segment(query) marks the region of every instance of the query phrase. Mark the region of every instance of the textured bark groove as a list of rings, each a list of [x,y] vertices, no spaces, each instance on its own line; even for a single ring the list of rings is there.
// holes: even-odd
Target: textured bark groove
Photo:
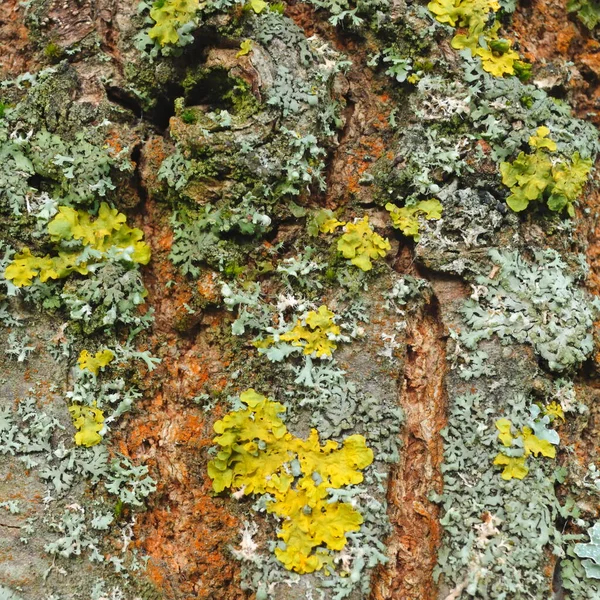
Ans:
[[[381,570],[372,594],[373,600],[434,600],[437,596],[437,587],[432,577],[442,534],[438,507],[427,498],[431,492],[441,492],[442,478],[440,467],[443,457],[443,444],[439,433],[446,423],[446,392],[444,384],[446,369],[445,337],[437,299],[433,296],[427,305],[407,319],[407,343],[403,376],[398,383],[400,403],[405,414],[405,425],[401,433],[400,462],[392,471],[388,488],[388,510],[393,530],[389,543],[388,555],[390,562]]]

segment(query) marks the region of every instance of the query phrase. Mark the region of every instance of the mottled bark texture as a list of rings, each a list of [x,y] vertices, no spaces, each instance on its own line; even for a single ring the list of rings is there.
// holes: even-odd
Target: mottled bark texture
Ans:
[[[593,162],[598,151],[600,44],[593,20],[600,10],[596,2],[457,0],[423,3],[401,0],[295,2],[162,0],[137,5],[133,0],[5,0],[0,11],[0,416],[0,599],[304,599],[449,600],[600,599],[600,550],[588,533],[600,516],[598,340],[594,296],[600,292],[599,194]],[[528,209],[514,213],[505,200],[519,187],[500,172],[535,153],[548,169],[533,165],[520,174],[534,189]],[[239,401],[248,388],[282,405],[287,438],[275,433],[274,420]],[[571,180],[578,164],[586,181],[561,212],[546,204],[553,190]],[[212,487],[217,457],[238,473],[218,494]],[[240,418],[223,450],[217,455],[214,423]],[[108,350],[102,366],[81,358]],[[357,442],[349,458],[341,458],[344,440]],[[442,215],[417,208],[434,199]],[[399,224],[389,203],[406,210]],[[309,450],[306,440],[313,429],[319,442]],[[503,418],[510,432],[499,440]]]

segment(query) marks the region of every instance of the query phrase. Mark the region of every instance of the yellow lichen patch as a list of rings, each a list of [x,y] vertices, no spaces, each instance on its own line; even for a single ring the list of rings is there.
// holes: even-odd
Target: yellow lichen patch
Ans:
[[[385,256],[387,252],[391,247],[388,240],[375,233],[369,223],[368,217],[366,216],[355,223],[347,223],[344,228],[344,234],[338,239],[337,246],[338,251],[353,264],[364,271],[368,271],[372,269],[372,260]]]
[[[511,429],[512,425],[508,419],[503,418],[496,421],[496,426],[499,431],[498,437],[504,446],[510,447],[514,438],[511,433]]]
[[[280,340],[290,342],[294,346],[302,347],[304,355],[310,355],[314,354],[319,357],[327,356],[329,357],[336,348],[335,337],[341,335],[341,330],[334,322],[335,315],[326,305],[322,305],[317,311],[309,311],[304,318],[298,321],[292,330],[280,335]]]
[[[509,74],[515,74],[515,67],[524,66],[519,59],[518,53],[513,50],[511,41],[500,38],[498,34],[500,23],[494,20],[490,26],[490,15],[494,14],[499,10],[500,6],[496,0],[432,0],[428,5],[429,10],[433,13],[439,22],[455,27],[466,28],[466,33],[455,34],[451,44],[457,50],[469,49],[472,55],[481,57],[483,69],[495,76],[499,77]]]
[[[246,39],[241,42],[240,46],[240,50],[236,53],[236,58],[247,55],[252,51],[253,45],[253,43],[251,39]]]
[[[499,453],[494,460],[494,465],[500,466],[504,467],[501,477],[506,480],[509,480],[513,478],[522,479],[526,476],[529,470],[525,463],[526,459],[526,456],[518,457],[510,457],[502,453]]]
[[[550,130],[547,126],[541,126],[537,128],[535,135],[530,136],[529,143],[532,148],[537,149],[545,148],[550,152],[554,152],[557,150],[557,146],[556,142],[549,138]]]
[[[561,405],[557,402],[553,402],[549,404],[544,408],[544,413],[550,417],[551,421],[558,419],[565,421],[564,411]]]
[[[367,216],[353,223],[341,222],[333,216],[329,217],[323,216],[324,220],[318,224],[319,232],[324,233],[333,233],[340,227],[344,227],[344,234],[337,241],[337,249],[357,267],[364,271],[372,270],[372,260],[385,256],[390,247],[389,241],[379,235],[372,229]],[[321,213],[328,213],[332,215],[331,211],[321,211]]]
[[[573,204],[581,194],[586,183],[592,166],[592,159],[582,159],[579,152],[575,152],[571,159],[553,154],[557,149],[557,143],[548,137],[550,130],[546,127],[539,127],[534,135],[530,137],[529,144],[533,151],[529,155],[521,151],[513,162],[501,162],[500,169],[503,184],[510,188],[510,194],[506,201],[510,208],[516,212],[524,211],[532,201],[545,201],[550,210],[561,213],[565,208],[570,217],[575,215]]]
[[[556,449],[554,445],[547,440],[541,439],[535,435],[530,427],[524,426],[521,431],[514,434],[512,431],[513,427],[511,421],[505,418],[501,418],[494,423],[499,432],[497,436],[505,447],[512,447],[514,440],[519,440],[522,450],[521,456],[510,456],[504,453],[500,453],[495,457],[493,465],[504,467],[501,477],[507,481],[513,478],[522,479],[526,476],[529,470],[526,464],[527,458],[532,455],[537,456],[542,455],[551,458],[555,458],[556,454]]]
[[[10,264],[6,267],[4,275],[6,279],[10,281],[17,287],[24,287],[32,285],[34,279],[38,277],[42,283],[50,279],[58,279],[66,277],[73,271],[84,275],[88,274],[88,267],[86,262],[78,262],[79,255],[71,252],[60,252],[57,256],[51,257],[47,255],[43,257],[32,255],[30,249],[26,247],[21,252],[16,254]]]
[[[81,370],[87,370],[93,373],[94,375],[98,375],[100,368],[103,368],[109,364],[114,358],[114,353],[108,349],[97,352],[93,357],[87,350],[84,350],[79,354],[78,363]]]
[[[278,534],[283,543],[274,552],[287,569],[307,574],[324,568],[333,570],[333,557],[330,551],[341,551],[346,543],[346,533],[359,530],[362,520],[360,513],[349,504],[342,502],[330,502],[328,490],[362,482],[362,470],[372,463],[373,455],[362,435],[350,435],[341,445],[331,440],[321,446],[317,432],[314,428],[306,441],[291,435],[279,415],[285,411],[285,407],[250,389],[240,395],[241,400],[248,408],[229,413],[213,427],[218,435],[213,440],[220,447],[215,458],[208,463],[208,471],[215,492],[220,492],[227,488],[240,491],[244,494],[270,494],[275,499],[267,503],[267,511],[281,518],[282,524]]]
[[[157,0],[153,5],[150,11],[150,17],[155,21],[155,25],[148,32],[149,37],[159,43],[160,47],[169,44],[176,44],[179,40],[179,35],[177,30],[191,21],[199,7],[199,0]]]
[[[433,199],[419,201],[411,206],[400,207],[388,202],[385,207],[389,212],[394,227],[399,230],[405,235],[411,237],[417,242],[419,239],[419,216],[428,220],[437,220],[441,218],[443,207],[439,200]]]
[[[100,433],[104,428],[104,416],[101,410],[93,406],[87,406],[74,404],[69,407],[69,411],[73,420],[73,424],[78,431],[75,435],[75,444],[88,447],[93,446],[101,442],[102,438]]]
[[[263,0],[249,0],[246,4],[244,8],[246,8],[250,9],[256,13],[257,14],[261,13],[267,6],[267,3]]]
[[[51,241],[55,243],[57,255],[40,257],[33,255],[27,246],[17,254],[5,270],[4,276],[16,286],[22,287],[31,285],[36,277],[43,283],[49,279],[61,279],[75,272],[85,275],[89,272],[90,267],[105,261],[109,255],[113,259],[131,263],[146,264],[150,261],[150,247],[142,241],[143,233],[140,229],[131,228],[126,225],[126,216],[102,202],[97,218],[93,221],[88,213],[63,206],[59,208],[59,213],[49,222],[48,231]]]
[[[333,233],[338,227],[342,227],[346,225],[346,223],[338,220],[334,218],[330,218],[321,224],[319,230],[323,233]]]
[[[501,77],[506,74],[515,74],[514,66],[519,59],[519,54],[510,48],[510,43],[507,41],[507,49],[503,51],[494,50],[494,44],[489,40],[487,49],[480,47],[474,50],[474,54],[482,59],[482,66],[484,70],[497,77]]]
[[[550,458],[556,458],[556,449],[549,441],[541,439],[534,435],[530,427],[523,427],[521,435],[522,435],[525,452],[525,456],[532,454],[536,457],[540,455]]]

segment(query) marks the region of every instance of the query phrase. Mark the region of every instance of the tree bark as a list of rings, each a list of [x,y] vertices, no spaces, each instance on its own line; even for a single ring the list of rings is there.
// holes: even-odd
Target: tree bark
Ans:
[[[512,3],[463,0],[446,3],[460,14],[442,24],[444,3],[382,2],[193,3],[164,44],[152,33],[159,11],[174,0],[139,6],[119,0],[6,0],[0,16],[0,192],[1,230],[0,316],[4,366],[0,388],[0,598],[34,600],[126,598],[451,600],[461,598],[584,600],[600,597],[589,532],[599,516],[597,307],[600,247],[596,226],[600,207],[596,171],[600,42],[563,0]],[[491,64],[516,52],[532,73],[491,74],[475,51],[455,49],[454,35],[466,33],[482,5],[486,21],[476,36],[498,36]],[[535,155],[549,164],[527,209],[516,213],[505,202],[520,184],[507,185],[506,168]],[[235,452],[265,471],[239,471],[223,490],[216,490],[214,463],[226,419],[237,419]],[[590,160],[572,217],[547,205],[561,177],[572,178],[579,160]],[[22,261],[24,247],[41,261],[69,254],[69,266],[36,266],[20,285],[9,268]],[[284,405],[268,418],[242,402],[249,389]],[[85,427],[96,432],[93,444],[82,444],[73,406],[89,411]],[[317,542],[284,563],[301,544],[284,533],[302,522],[309,528],[297,537]],[[107,349],[113,357],[94,371],[80,357]],[[355,435],[369,447],[345,459],[339,449]],[[527,474],[511,477],[501,457],[525,464]],[[288,459],[264,477],[284,439]],[[307,501],[301,486],[322,490],[325,500]],[[398,225],[391,205],[416,209]],[[270,433],[245,439],[239,430],[251,425]],[[432,199],[442,208],[437,216],[418,206]],[[355,527],[345,521],[338,508],[360,516]],[[103,203],[116,211],[100,227]],[[276,418],[284,423],[287,438],[274,434]],[[148,244],[150,260],[130,257]],[[274,489],[278,477],[291,479],[285,491]],[[500,437],[503,418],[509,421],[509,441]],[[301,508],[292,517],[288,504],[293,494]],[[59,231],[56,218],[72,219]],[[319,445],[308,449],[312,429]]]

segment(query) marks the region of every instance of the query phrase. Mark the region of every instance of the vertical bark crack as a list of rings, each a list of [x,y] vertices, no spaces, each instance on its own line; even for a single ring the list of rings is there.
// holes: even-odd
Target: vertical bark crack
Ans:
[[[444,378],[446,370],[445,337],[437,299],[433,296],[417,313],[408,317],[404,377],[398,382],[400,403],[405,413],[405,424],[401,433],[400,463],[392,470],[388,488],[388,511],[393,529],[388,546],[389,563],[378,572],[371,597],[375,600],[434,600],[437,596],[433,575],[442,533],[439,517],[439,508],[428,499],[431,492],[440,492],[442,485],[441,464],[443,456],[443,446],[440,431],[446,424],[446,397]]]

